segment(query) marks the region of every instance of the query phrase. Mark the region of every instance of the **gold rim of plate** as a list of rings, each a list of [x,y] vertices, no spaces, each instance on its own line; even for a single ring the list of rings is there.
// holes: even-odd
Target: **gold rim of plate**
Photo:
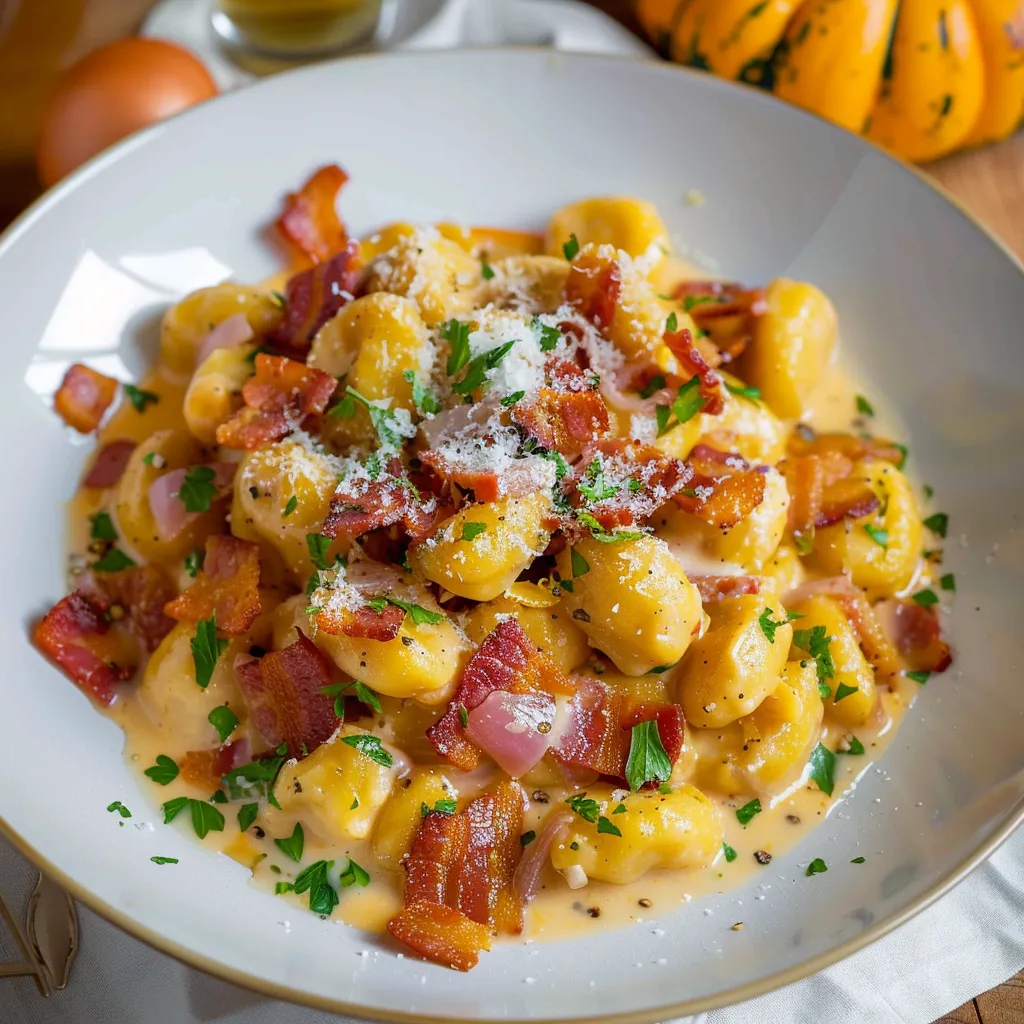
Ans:
[[[579,1017],[507,1019],[508,1024],[655,1024],[669,1018],[684,1017],[755,998],[807,978],[856,952],[902,925],[947,893],[1000,847],[1024,820],[1024,798],[1020,798],[998,828],[944,878],[899,911],[830,950],[790,968],[719,994],[626,1013]],[[21,837],[0,814],[0,830],[19,852],[88,908],[147,945],[204,972],[266,996],[332,1012],[349,1013],[366,1019],[414,1024],[452,1024],[452,1017],[395,1012],[381,1013],[374,1007],[321,996],[275,983],[208,958],[169,939],[128,916],[70,878]],[[754,93],[765,102],[780,103],[839,132],[850,135],[914,177],[945,200],[991,242],[1024,277],[1024,262],[956,196],[918,168],[872,141],[748,84],[724,79],[654,57],[644,58],[625,55],[569,53],[538,46],[510,47],[474,47],[472,53],[530,52],[548,55],[552,60],[597,61],[645,65],[668,75],[699,77],[714,88],[740,89]],[[191,112],[186,110],[127,137],[90,160],[37,199],[0,234],[0,251],[13,242],[48,206],[152,135],[162,131],[165,125]],[[423,59],[424,51],[398,51],[338,58],[337,63]],[[245,87],[262,89],[277,75]],[[281,74],[301,74],[307,68],[298,68]],[[207,102],[218,102],[226,93]]]

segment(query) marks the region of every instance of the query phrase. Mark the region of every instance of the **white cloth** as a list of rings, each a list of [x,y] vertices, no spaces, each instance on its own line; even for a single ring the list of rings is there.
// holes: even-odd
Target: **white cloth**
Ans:
[[[1024,830],[1011,838],[994,856],[942,900],[879,942],[811,978],[747,1003],[702,1015],[685,1024],[748,1024],[762,1021],[784,1024],[926,1024],[1016,973],[1024,964]],[[31,979],[0,979],[0,1020],[5,1024],[289,1024],[338,1024],[349,1019],[269,1000],[195,971],[137,941],[84,908],[79,908],[81,944],[66,990],[42,999]],[[21,921],[37,872],[0,839],[0,888],[16,917]],[[0,921],[0,959],[19,960],[16,947]]]

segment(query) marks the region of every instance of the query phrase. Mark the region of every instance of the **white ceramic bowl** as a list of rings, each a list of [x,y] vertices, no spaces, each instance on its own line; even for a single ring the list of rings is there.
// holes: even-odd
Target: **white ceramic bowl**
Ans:
[[[398,1019],[661,1019],[751,995],[797,978],[857,948],[924,906],[992,850],[1024,815],[1024,689],[1018,675],[1024,546],[1017,519],[1024,504],[1024,283],[1019,266],[965,216],[913,173],[858,139],[762,94],[664,65],[523,51],[401,55],[320,65],[232,94],[128,140],[72,177],[24,216],[0,242],[0,299],[7,371],[0,382],[0,425],[6,438],[0,564],[2,568],[0,813],[5,832],[82,900],[142,938],[200,967],[274,994],[368,1016]],[[751,284],[782,274],[813,280],[836,301],[848,356],[896,408],[909,433],[912,468],[952,518],[947,562],[960,587],[947,628],[957,653],[955,669],[930,683],[879,767],[860,780],[853,796],[797,849],[761,874],[764,900],[749,886],[631,930],[556,945],[500,947],[467,976],[407,959],[353,929],[295,912],[248,885],[246,870],[153,821],[134,773],[121,761],[122,733],[34,651],[27,640],[30,621],[64,592],[64,509],[86,456],[51,410],[52,393],[68,361],[82,358],[125,379],[139,374],[154,358],[157,320],[168,302],[190,289],[227,278],[258,279],[279,266],[261,233],[281,200],[314,166],[336,159],[352,174],[341,207],[357,233],[390,219],[454,219],[538,228],[559,204],[588,194],[631,193],[654,200],[683,248]],[[103,808],[117,798],[137,811],[127,828]],[[808,881],[801,867],[820,855],[836,868]],[[173,870],[149,863],[154,853],[181,859]],[[683,203],[692,188],[707,198],[699,208]]]

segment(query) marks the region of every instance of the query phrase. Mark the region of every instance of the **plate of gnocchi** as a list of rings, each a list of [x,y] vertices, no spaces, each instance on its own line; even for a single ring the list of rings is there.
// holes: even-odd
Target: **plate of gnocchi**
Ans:
[[[134,136],[48,194],[0,240],[11,371],[0,384],[11,437],[3,540],[6,757],[0,766],[0,825],[16,844],[80,898],[128,930],[198,967],[280,997],[382,1020],[659,1020],[750,996],[817,970],[905,921],[992,851],[1022,817],[1024,695],[1014,681],[1024,553],[1016,524],[1024,442],[1017,329],[1024,313],[1021,266],[918,176],[863,141],[756,92],[665,66],[607,58],[501,51],[343,60],[272,79]]]

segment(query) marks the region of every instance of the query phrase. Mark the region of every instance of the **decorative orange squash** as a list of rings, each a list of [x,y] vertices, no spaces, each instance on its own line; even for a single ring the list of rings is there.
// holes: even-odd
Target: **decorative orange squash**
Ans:
[[[1024,0],[634,0],[638,18],[658,50],[675,61],[772,90],[776,95],[874,140],[906,159],[922,162],[938,158],[958,148],[994,141],[1012,133],[1024,119]]]

